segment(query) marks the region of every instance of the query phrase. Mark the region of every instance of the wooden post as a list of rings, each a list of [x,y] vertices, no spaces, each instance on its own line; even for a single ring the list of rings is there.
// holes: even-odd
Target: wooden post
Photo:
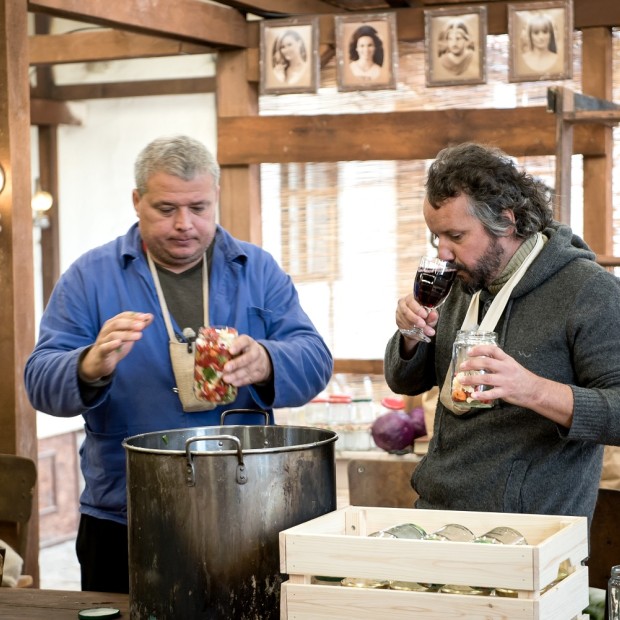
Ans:
[[[604,156],[592,156],[584,155],[583,162],[584,228],[584,239],[595,253],[613,255],[613,203],[611,182],[613,163],[613,129],[609,126],[602,128],[603,134]],[[612,100],[612,37],[610,28],[584,28],[582,43],[582,86],[584,94],[607,100]]]
[[[259,245],[262,244],[260,184],[259,164],[248,165],[222,165],[221,177],[220,224],[236,237]],[[216,78],[216,93],[219,128],[219,118],[231,116],[256,116],[258,111],[258,93],[257,84],[248,79],[248,51],[222,51],[218,55]],[[221,137],[218,133],[218,152]]]
[[[574,110],[574,103],[573,92],[562,87],[555,87],[549,91],[553,94],[553,108],[556,114],[556,140],[554,216],[556,220],[565,224],[570,224],[571,207],[572,168],[571,170],[573,145],[573,124],[565,121],[565,113]]]
[[[30,110],[28,68],[27,3],[10,0],[0,0],[0,123],[0,161],[6,176],[6,185],[0,196],[0,350],[1,371],[0,377],[0,452],[28,457],[37,462],[37,441],[35,413],[26,396],[23,380],[25,362],[34,345],[34,293],[31,196],[30,141]],[[38,503],[35,498],[24,570],[33,577],[36,588],[39,582],[38,563]]]

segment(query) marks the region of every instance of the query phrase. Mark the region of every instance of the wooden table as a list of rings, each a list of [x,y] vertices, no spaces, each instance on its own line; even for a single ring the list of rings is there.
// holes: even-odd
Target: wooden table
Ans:
[[[77,620],[79,610],[101,607],[112,607],[121,610],[121,618],[129,620],[129,599],[127,594],[113,594],[75,591],[43,590],[28,588],[6,588],[0,588],[0,619],[5,620]]]

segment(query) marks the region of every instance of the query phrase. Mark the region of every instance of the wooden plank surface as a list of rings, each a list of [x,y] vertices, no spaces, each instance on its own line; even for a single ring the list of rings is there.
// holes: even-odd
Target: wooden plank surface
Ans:
[[[4,620],[74,620],[80,610],[103,607],[112,607],[120,610],[123,618],[129,618],[129,598],[127,594],[113,594],[73,591],[3,588],[0,592],[0,617]]]

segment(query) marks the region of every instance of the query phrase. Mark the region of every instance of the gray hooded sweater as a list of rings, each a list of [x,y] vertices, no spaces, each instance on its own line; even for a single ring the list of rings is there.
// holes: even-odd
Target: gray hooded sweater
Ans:
[[[413,473],[412,484],[419,496],[417,508],[587,516],[591,522],[601,472],[603,444],[620,445],[620,281],[594,262],[594,254],[568,226],[557,224],[542,232],[550,239],[513,291],[496,329],[502,349],[534,374],[571,386],[574,398],[574,418],[569,430],[532,411],[500,401],[494,408],[458,416],[438,403],[433,434],[427,454]],[[401,358],[401,335],[397,332],[388,343],[385,356],[385,374],[388,385],[395,393],[417,395],[444,381],[450,363],[452,344],[472,298],[457,282],[441,310],[435,342],[418,345],[412,359]],[[481,295],[487,309],[491,294]]]

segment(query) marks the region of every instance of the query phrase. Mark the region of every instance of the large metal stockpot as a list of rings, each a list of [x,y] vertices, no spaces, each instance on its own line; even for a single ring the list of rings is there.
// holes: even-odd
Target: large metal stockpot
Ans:
[[[318,428],[283,426],[223,426],[201,427],[153,432],[128,438],[123,442],[127,456],[128,525],[129,529],[130,615],[133,620],[279,620],[280,585],[284,577],[279,571],[279,532],[336,509],[335,458],[336,433]]]

